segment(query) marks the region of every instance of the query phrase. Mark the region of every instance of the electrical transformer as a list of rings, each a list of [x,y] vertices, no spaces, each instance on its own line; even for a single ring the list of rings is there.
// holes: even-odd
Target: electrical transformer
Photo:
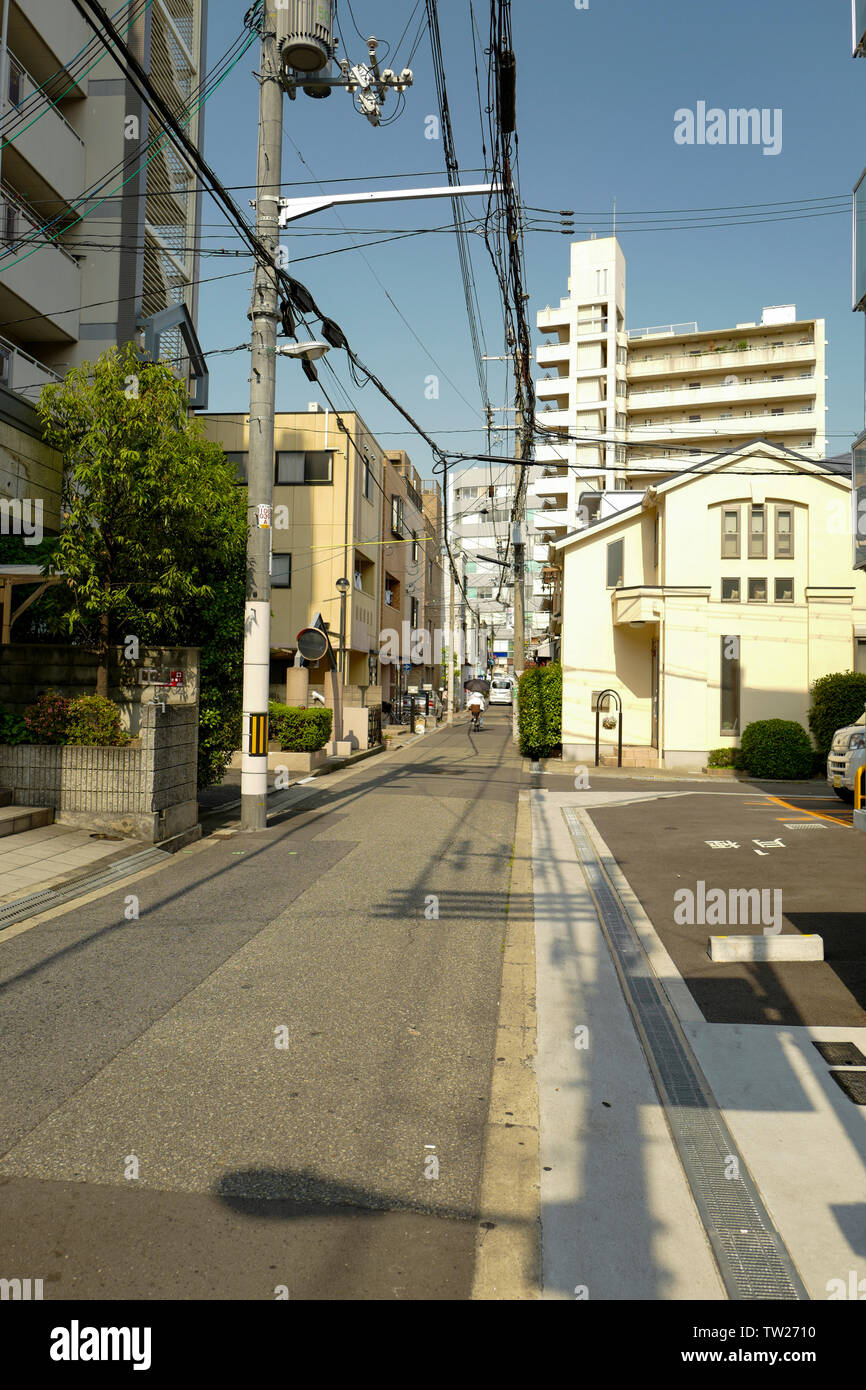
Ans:
[[[278,36],[283,66],[304,73],[316,73],[326,66],[334,52],[333,37],[333,0],[285,0],[275,10]]]

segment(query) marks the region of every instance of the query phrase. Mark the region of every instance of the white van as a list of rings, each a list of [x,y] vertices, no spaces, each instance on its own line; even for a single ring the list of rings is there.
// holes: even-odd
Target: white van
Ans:
[[[489,704],[511,704],[513,699],[513,689],[514,683],[511,677],[499,675],[492,678]]]
[[[834,735],[827,763],[827,781],[838,797],[850,804],[854,802],[854,780],[857,772],[866,762],[866,727],[862,724],[847,726],[837,731]]]

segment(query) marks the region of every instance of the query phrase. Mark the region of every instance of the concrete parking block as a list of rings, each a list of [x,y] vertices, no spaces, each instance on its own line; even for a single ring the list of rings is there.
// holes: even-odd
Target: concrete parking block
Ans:
[[[818,935],[775,934],[769,935],[715,936],[709,937],[707,953],[711,960],[723,962],[745,961],[749,962],[794,961],[812,962],[824,960],[824,940]]]

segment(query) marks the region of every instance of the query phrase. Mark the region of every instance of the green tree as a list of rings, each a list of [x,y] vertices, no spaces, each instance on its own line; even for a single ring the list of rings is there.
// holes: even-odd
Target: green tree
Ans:
[[[107,695],[109,649],[133,633],[142,645],[193,645],[201,648],[199,757],[199,785],[220,779],[230,753],[240,745],[242,664],[247,522],[245,497],[221,448],[204,438],[199,423],[189,418],[186,390],[165,365],[144,359],[131,343],[71,370],[63,382],[45,387],[38,406],[46,440],[61,451],[64,462],[62,534],[50,545],[51,564],[66,576],[66,584],[45,594],[47,628],[96,649],[98,656],[97,694]]]
[[[98,654],[97,694],[108,695],[108,649],[130,633],[143,642],[177,643],[186,639],[191,608],[212,599],[214,576],[225,576],[245,542],[246,512],[221,448],[205,439],[197,422],[189,420],[186,388],[164,365],[145,360],[131,343],[72,369],[62,382],[44,387],[38,407],[46,441],[60,451],[64,462],[62,501],[63,525],[52,559],[66,577],[69,601],[64,616],[69,636],[92,643]]]

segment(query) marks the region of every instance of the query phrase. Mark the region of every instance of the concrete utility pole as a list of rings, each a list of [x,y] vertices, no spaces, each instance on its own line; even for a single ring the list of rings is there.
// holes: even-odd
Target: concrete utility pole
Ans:
[[[268,781],[267,730],[270,664],[270,564],[273,488],[276,347],[279,318],[275,259],[279,241],[278,200],[273,191],[281,179],[283,90],[275,17],[270,0],[265,1],[261,50],[256,212],[256,233],[270,255],[270,264],[257,263],[250,315],[252,327],[248,461],[248,558],[244,642],[243,719],[241,830],[250,831],[266,829]]]
[[[529,449],[522,413],[518,412],[516,416],[518,464],[515,497],[515,520],[512,525],[512,541],[514,549],[514,667],[515,677],[519,678],[525,668],[525,501],[525,465]]]

